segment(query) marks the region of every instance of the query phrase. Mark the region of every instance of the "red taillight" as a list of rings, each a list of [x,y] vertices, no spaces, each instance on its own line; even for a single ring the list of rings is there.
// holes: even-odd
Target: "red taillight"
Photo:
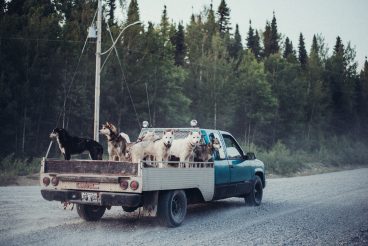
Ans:
[[[51,180],[51,182],[53,186],[57,186],[59,182],[59,180],[55,175]]]
[[[43,179],[43,183],[46,187],[47,186],[50,184],[50,178],[48,177],[44,177]]]
[[[139,186],[139,183],[138,182],[133,180],[130,184],[130,188],[133,190],[137,190]]]
[[[127,180],[123,179],[121,179],[120,182],[120,187],[124,190],[126,190],[128,187],[129,186],[129,182]]]

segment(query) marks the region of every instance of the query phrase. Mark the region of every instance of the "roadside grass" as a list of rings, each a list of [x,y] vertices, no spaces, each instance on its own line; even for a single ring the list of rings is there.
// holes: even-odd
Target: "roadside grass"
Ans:
[[[266,173],[273,175],[284,176],[293,176],[311,173],[315,174],[330,171],[357,167],[368,166],[368,145],[358,141],[352,141],[345,138],[332,138],[327,142],[323,143],[318,150],[312,152],[308,152],[304,150],[297,150],[293,151],[280,141],[277,142],[270,150],[266,150],[251,144],[251,150],[256,154],[257,158],[261,160],[265,163]]]

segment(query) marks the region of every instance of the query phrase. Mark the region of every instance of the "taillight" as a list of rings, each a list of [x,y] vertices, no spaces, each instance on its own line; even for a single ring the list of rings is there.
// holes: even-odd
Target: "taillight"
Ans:
[[[129,186],[129,182],[127,180],[123,179],[121,179],[120,182],[120,187],[124,190],[126,190],[128,187]]]
[[[133,190],[137,190],[139,186],[139,183],[137,181],[133,180],[130,184],[130,188]]]
[[[57,186],[59,182],[59,180],[55,175],[53,178],[52,176],[51,182],[53,186]]]
[[[48,177],[44,177],[43,179],[43,183],[46,187],[47,186],[50,184],[50,178]]]

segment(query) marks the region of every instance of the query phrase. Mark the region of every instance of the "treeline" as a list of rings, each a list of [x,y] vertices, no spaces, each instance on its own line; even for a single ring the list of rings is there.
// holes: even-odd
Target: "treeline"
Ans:
[[[367,143],[368,131],[368,61],[364,65],[364,69],[358,73],[354,48],[339,37],[329,53],[322,35],[314,35],[312,47],[306,47],[302,33],[295,43],[279,31],[275,13],[262,30],[253,29],[251,23],[247,34],[242,37],[237,24],[233,31],[228,6],[224,0],[217,8],[211,5],[192,15],[188,24],[170,22],[169,11],[164,6],[160,23],[139,24],[127,28],[117,46],[117,56],[114,50],[102,59],[104,64],[101,76],[101,122],[110,121],[119,126],[120,130],[136,137],[142,121],[147,120],[155,127],[187,127],[191,118],[197,119],[201,127],[229,130],[249,146],[254,145],[269,149],[280,141],[292,150],[317,151],[328,139],[341,138]],[[96,1],[56,0],[1,0],[0,5],[0,159],[13,153],[17,156],[42,156],[47,149],[50,131],[57,126],[66,128],[74,135],[93,137],[95,55],[95,40],[91,39],[85,43],[88,28],[93,20],[97,6]],[[116,0],[105,0],[102,38],[104,51],[112,45],[109,31],[115,39],[123,28],[140,19],[138,0],[120,1],[127,11],[127,18],[121,24],[115,16]]]

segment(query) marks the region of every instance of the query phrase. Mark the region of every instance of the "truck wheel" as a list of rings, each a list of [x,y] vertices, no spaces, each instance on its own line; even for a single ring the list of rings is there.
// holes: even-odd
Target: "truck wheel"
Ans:
[[[173,191],[168,191],[160,194],[158,205],[158,214],[159,218],[163,224],[169,227],[177,227],[183,222],[186,215],[187,209],[187,200],[185,192],[182,190],[175,190]]]
[[[77,212],[79,216],[83,219],[87,221],[96,221],[100,219],[104,214],[106,209],[106,207],[102,206],[91,205],[81,204],[77,204]]]
[[[248,205],[254,206],[258,206],[260,205],[262,201],[263,191],[263,187],[262,182],[259,176],[256,175],[255,177],[255,181],[253,182],[251,192],[245,196],[245,203]]]

